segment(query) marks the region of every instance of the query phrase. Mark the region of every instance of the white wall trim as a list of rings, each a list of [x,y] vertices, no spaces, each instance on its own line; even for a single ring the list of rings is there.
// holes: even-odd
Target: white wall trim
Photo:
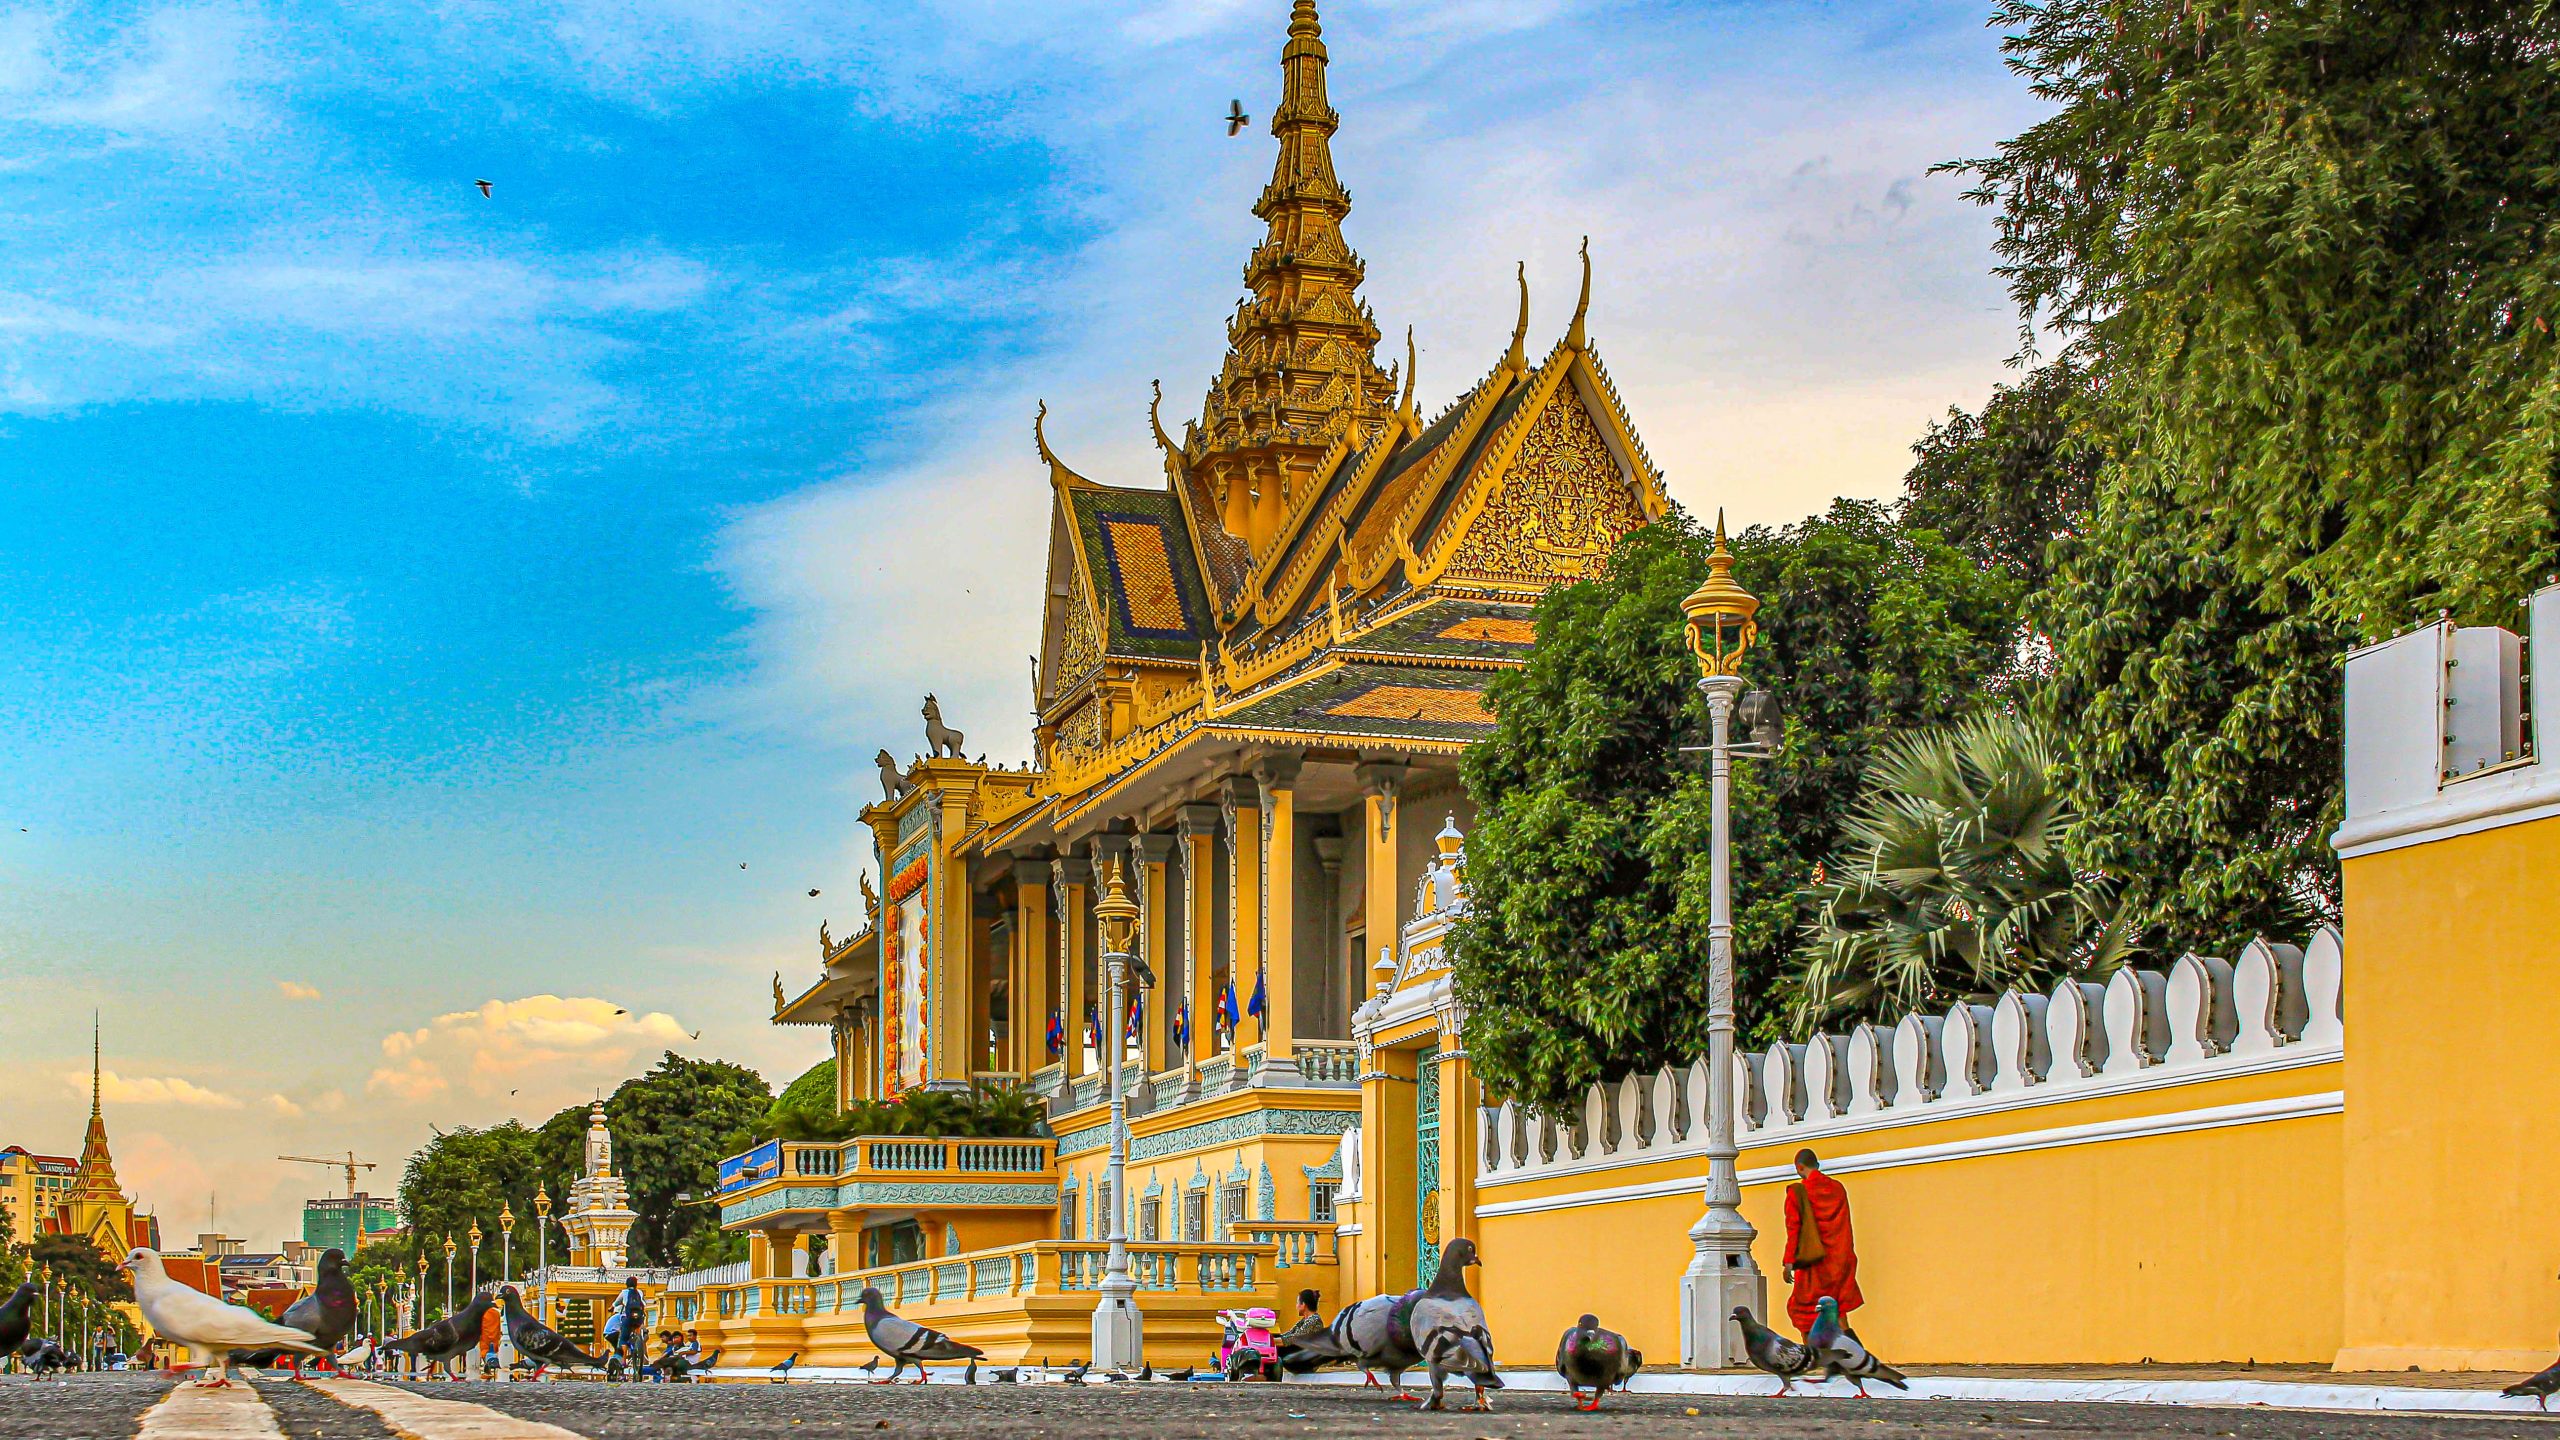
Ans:
[[[1916,1107],[1903,1107],[1818,1122],[1802,1122],[1745,1133],[1739,1140],[1743,1149],[1791,1145],[1891,1128],[2061,1104],[2333,1063],[2344,1059],[2343,1045],[2293,1045],[2255,1057],[2216,1056],[2202,1062],[2090,1077],[2065,1084],[2048,1082],[2029,1089],[1941,1099]],[[1702,1137],[1629,1155],[1600,1153],[1572,1162],[1478,1177],[1479,1192],[1502,1186],[1705,1154]]]
[[[1825,1161],[1825,1173],[1839,1175],[2282,1121],[2342,1113],[2346,1105],[2343,1090],[2303,1095],[1911,1147]],[[1550,1211],[1702,1192],[1704,1174],[1637,1184],[1598,1188],[1530,1199],[1481,1203],[1474,1208],[1479,1218]],[[1739,1178],[1744,1186],[1763,1185],[1794,1178],[1791,1164],[1743,1170]]]
[[[2539,766],[2447,782],[2436,800],[2348,819],[2333,834],[2331,844],[2342,860],[2443,840],[2560,815],[2560,775],[2544,773],[2549,767]]]

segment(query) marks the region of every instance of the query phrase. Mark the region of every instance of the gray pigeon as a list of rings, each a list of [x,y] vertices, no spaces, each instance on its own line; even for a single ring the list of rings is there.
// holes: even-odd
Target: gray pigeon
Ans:
[[[2502,1395],[2510,1397],[2531,1397],[2536,1399],[2538,1409],[2547,1410],[2548,1398],[2555,1393],[2560,1393],[2560,1362],[2555,1362],[2552,1366],[2501,1391]]]
[[[1861,1396],[1866,1397],[1865,1382],[1872,1378],[1908,1391],[1905,1377],[1867,1350],[1852,1331],[1843,1325],[1835,1299],[1825,1295],[1820,1301],[1816,1322],[1807,1335],[1807,1347],[1825,1368],[1824,1380],[1840,1377],[1851,1378]]]
[[[1781,1395],[1793,1394],[1793,1381],[1810,1371],[1816,1363],[1815,1355],[1807,1346],[1788,1339],[1760,1324],[1748,1307],[1737,1306],[1731,1314],[1743,1333],[1746,1353],[1753,1366],[1781,1379]]]
[[[518,1354],[535,1365],[534,1376],[538,1379],[551,1365],[580,1366],[601,1371],[607,1368],[603,1357],[585,1353],[555,1329],[544,1324],[524,1309],[518,1289],[511,1285],[500,1288],[506,1331]]]
[[[1422,1404],[1424,1410],[1443,1410],[1446,1380],[1453,1374],[1465,1377],[1476,1390],[1475,1410],[1490,1411],[1489,1391],[1505,1388],[1494,1364],[1493,1344],[1484,1312],[1465,1287],[1463,1268],[1480,1263],[1474,1242],[1462,1236],[1446,1242],[1434,1281],[1424,1289],[1410,1311],[1410,1326],[1416,1350],[1431,1376],[1432,1392]]]
[[[310,1333],[324,1351],[333,1352],[354,1328],[359,1315],[354,1288],[347,1274],[345,1253],[336,1247],[324,1251],[317,1262],[314,1292],[290,1305],[281,1318],[284,1325]],[[297,1376],[300,1372],[300,1356],[294,1355],[291,1364]],[[334,1372],[336,1366],[324,1356],[318,1363]]]
[[[5,1303],[0,1303],[0,1357],[15,1352],[26,1341],[31,1329],[31,1304],[39,1288],[32,1280],[19,1285]]]
[[[928,1377],[926,1362],[982,1359],[984,1351],[953,1340],[941,1333],[895,1316],[885,1309],[883,1296],[876,1287],[866,1287],[858,1298],[863,1307],[864,1328],[873,1346],[895,1362],[888,1378],[873,1383],[894,1383],[900,1373],[910,1362],[918,1368],[916,1383],[924,1383]]]
[[[380,1347],[383,1353],[407,1353],[430,1365],[440,1365],[465,1355],[478,1343],[483,1317],[492,1304],[492,1297],[483,1292],[475,1294],[469,1304],[435,1323]]]
[[[1602,1397],[1609,1389],[1620,1387],[1643,1366],[1642,1354],[1631,1347],[1622,1335],[1600,1327],[1595,1315],[1585,1314],[1560,1339],[1556,1366],[1579,1410],[1598,1411]],[[1580,1392],[1588,1387],[1592,1392],[1588,1405],[1581,1403]]]
[[[1404,1388],[1403,1374],[1421,1363],[1410,1326],[1410,1314],[1424,1292],[1416,1290],[1399,1295],[1379,1295],[1343,1308],[1334,1317],[1325,1340],[1304,1342],[1294,1350],[1310,1359],[1339,1358],[1357,1363],[1363,1368],[1364,1388],[1379,1386],[1374,1371],[1386,1370],[1396,1399],[1417,1399]]]

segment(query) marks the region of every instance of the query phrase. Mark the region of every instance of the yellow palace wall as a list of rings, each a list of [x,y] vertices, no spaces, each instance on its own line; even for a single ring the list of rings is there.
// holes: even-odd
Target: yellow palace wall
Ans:
[[[1880,1152],[2334,1091],[2341,1068],[2334,1064],[1889,1128],[1810,1142],[1850,1191],[1866,1308],[1855,1317],[1862,1336],[1898,1363],[2109,1363],[2247,1360],[2327,1363],[2339,1347],[2342,1267],[2341,1116],[2333,1114],[1860,1171],[1859,1158]],[[1505,1355],[1535,1355],[1588,1309],[1654,1359],[1678,1360],[1678,1275],[1693,1253],[1686,1231],[1700,1214],[1705,1162],[1690,1158],[1478,1189],[1478,1235],[1485,1262],[1475,1285]],[[1783,1175],[1751,1183],[1754,1171],[1788,1167],[1798,1144],[1743,1148],[1744,1214],[1760,1232],[1754,1256],[1770,1280],[1771,1308],[1782,1312]],[[1674,1180],[1685,1183],[1678,1193],[1529,1213],[1484,1213],[1520,1201]]]
[[[2543,818],[2348,859],[2344,866],[2347,922],[2353,935],[2389,937],[2389,963],[2359,968],[2355,1040],[2349,1054],[2345,1197],[2358,1219],[2347,1239],[2345,1269],[2355,1280],[2346,1309],[2343,1368],[2537,1369],[2548,1362],[2560,1318],[2560,993],[2560,818]]]

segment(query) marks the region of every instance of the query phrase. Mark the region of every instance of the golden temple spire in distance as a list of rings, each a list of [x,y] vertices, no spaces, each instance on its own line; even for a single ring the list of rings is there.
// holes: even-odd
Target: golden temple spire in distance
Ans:
[[[1229,350],[1208,392],[1200,423],[1185,440],[1185,468],[1211,491],[1209,508],[1223,527],[1260,553],[1345,425],[1382,426],[1395,411],[1396,387],[1374,360],[1379,326],[1356,293],[1366,269],[1340,233],[1352,199],[1336,175],[1329,145],[1340,121],[1326,95],[1328,57],[1314,0],[1295,0],[1282,56],[1283,86],[1270,126],[1279,143],[1272,176],[1253,208],[1268,229],[1243,270],[1251,295],[1228,322]]]

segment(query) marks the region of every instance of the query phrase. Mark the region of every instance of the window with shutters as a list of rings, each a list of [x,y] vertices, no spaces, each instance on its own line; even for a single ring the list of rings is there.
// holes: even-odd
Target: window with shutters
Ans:
[[[1186,1195],[1184,1201],[1183,1239],[1190,1243],[1201,1243],[1206,1239],[1208,1198],[1206,1190],[1192,1192]]]
[[[1317,1223],[1333,1223],[1336,1218],[1336,1195],[1339,1182],[1329,1181],[1313,1181],[1309,1186],[1310,1220]]]

